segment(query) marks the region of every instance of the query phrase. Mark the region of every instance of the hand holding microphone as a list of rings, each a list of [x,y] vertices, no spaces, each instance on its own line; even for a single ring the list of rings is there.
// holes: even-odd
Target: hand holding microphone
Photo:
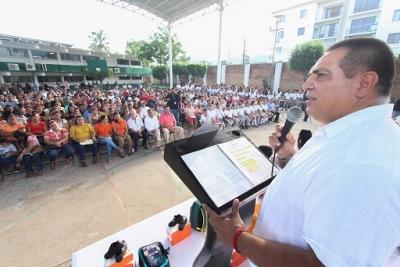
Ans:
[[[269,136],[269,142],[271,147],[275,152],[279,154],[278,157],[282,159],[283,158],[288,158],[294,154],[294,147],[296,142],[293,136],[290,131],[294,125],[303,115],[303,111],[298,107],[294,106],[288,110],[287,114],[287,118],[285,122],[284,126],[276,125],[276,132]]]

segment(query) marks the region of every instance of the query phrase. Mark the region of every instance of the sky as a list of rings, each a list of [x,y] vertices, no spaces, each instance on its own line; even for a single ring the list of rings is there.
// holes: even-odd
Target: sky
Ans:
[[[148,18],[127,10],[94,0],[1,0],[1,7],[2,11],[0,27],[0,33],[50,41],[72,44],[79,48],[88,49],[90,42],[89,36],[92,31],[104,30],[108,38],[110,49],[124,54],[126,42],[130,40],[145,40],[161,25]],[[275,27],[275,19],[271,17],[271,12],[279,7],[279,1],[263,0],[242,0],[226,7],[223,14],[222,49],[222,60],[228,60],[237,57],[241,58],[243,54],[244,41],[246,38],[247,50],[247,55],[254,57],[261,54],[271,56],[273,47],[274,33],[269,30]],[[218,57],[219,12],[217,11],[173,28],[172,32],[177,34],[179,39],[187,53],[194,62],[204,61],[211,62],[216,62]],[[285,3],[296,1],[290,0]]]

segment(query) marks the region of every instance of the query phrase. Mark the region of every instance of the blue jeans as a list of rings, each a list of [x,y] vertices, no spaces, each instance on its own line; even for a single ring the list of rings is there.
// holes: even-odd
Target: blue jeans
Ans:
[[[75,147],[78,154],[80,160],[83,161],[85,160],[85,145],[80,145],[80,143],[72,140],[72,142],[74,146]],[[98,150],[97,143],[93,142],[93,144],[87,146],[90,146],[93,154],[93,158],[96,158]]]
[[[69,159],[72,158],[73,154],[75,153],[74,148],[69,144],[65,144],[67,145],[63,145],[59,148],[50,148],[49,150],[49,154],[48,154],[50,161],[54,161],[60,152],[66,152],[65,159]]]
[[[41,161],[41,156],[43,156],[44,152],[44,151],[40,152],[34,153],[32,155],[26,154],[23,157],[25,167],[28,173],[33,173],[32,163],[32,159],[35,161],[37,172],[43,170],[43,165]]]
[[[179,120],[179,118],[180,114],[179,109],[170,109],[170,113],[174,115],[177,125],[178,126],[180,125]]]
[[[106,145],[107,153],[107,159],[110,159],[111,157],[112,148],[113,149],[118,150],[119,148],[118,146],[114,144],[114,143],[111,139],[103,138],[98,138],[98,144],[101,145]]]
[[[8,166],[17,164],[17,160],[18,154],[15,154],[8,157],[2,156],[1,157],[1,161],[4,166]]]

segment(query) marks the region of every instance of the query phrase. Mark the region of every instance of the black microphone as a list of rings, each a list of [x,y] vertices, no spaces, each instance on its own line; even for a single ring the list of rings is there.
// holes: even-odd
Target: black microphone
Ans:
[[[281,145],[285,142],[287,133],[291,130],[295,123],[300,120],[300,119],[303,115],[303,112],[299,107],[295,106],[289,109],[287,113],[287,117],[283,128],[281,132],[281,136],[278,139],[281,144]],[[275,149],[275,153],[279,151],[280,147],[281,146],[276,146]]]

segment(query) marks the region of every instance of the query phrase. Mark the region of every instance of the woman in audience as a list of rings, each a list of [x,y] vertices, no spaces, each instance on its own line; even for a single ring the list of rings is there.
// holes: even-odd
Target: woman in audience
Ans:
[[[69,138],[69,134],[67,129],[60,127],[58,123],[54,120],[51,120],[49,123],[50,130],[45,133],[44,138],[45,142],[49,148],[49,160],[54,163],[57,167],[59,165],[57,157],[60,152],[66,152],[65,159],[68,165],[72,164],[72,157],[75,152],[72,146],[68,143]]]
[[[192,108],[192,102],[188,102],[186,106],[186,108],[184,108],[184,113],[186,121],[188,122],[193,129],[194,130],[198,129],[197,128],[198,121],[197,120],[196,114],[196,110],[193,106]]]
[[[296,145],[295,150],[296,152],[300,150],[305,144],[312,136],[312,132],[310,130],[302,129],[299,134],[297,142],[297,147]]]
[[[69,124],[67,120],[61,117],[61,112],[56,109],[54,109],[52,114],[53,120],[57,124],[59,128],[64,128],[68,131],[70,127],[69,128]],[[50,124],[49,122],[49,126],[50,128]]]
[[[72,142],[76,149],[78,153],[80,161],[82,167],[87,167],[85,160],[85,146],[90,144],[93,155],[93,164],[98,164],[97,155],[98,149],[97,145],[97,141],[93,127],[89,124],[84,122],[84,118],[80,115],[76,117],[76,125],[72,125],[70,129],[70,135]]]
[[[123,153],[124,150],[113,143],[111,135],[112,135],[112,127],[108,122],[108,117],[103,115],[99,117],[98,124],[94,125],[94,129],[98,144],[101,145],[105,144],[106,145],[107,153],[107,163],[112,163],[111,156],[112,149],[118,150],[119,154]]]
[[[79,110],[80,109],[75,109],[72,115],[73,115],[69,121],[68,119],[68,123],[71,128],[74,125],[76,125],[76,120],[78,116],[81,116],[81,114]]]
[[[126,121],[131,118],[130,113],[128,107],[126,107],[123,109],[122,118]]]
[[[100,117],[98,109],[96,108],[97,107],[93,108],[92,112],[92,116],[90,117],[89,118],[89,123],[93,126],[97,124],[99,120]]]
[[[30,133],[34,134],[42,145],[45,145],[44,140],[44,134],[47,130],[47,126],[44,122],[39,120],[39,116],[38,113],[34,112],[31,117],[30,119],[31,119],[29,123],[28,121],[26,128],[27,128],[27,132]]]
[[[44,152],[44,148],[40,145],[39,141],[36,136],[30,133],[27,133],[23,131],[17,130],[13,135],[16,141],[17,148],[20,153],[17,159],[18,162],[24,161],[24,164],[27,171],[27,178],[33,178],[34,172],[32,166],[32,158],[35,163],[37,168],[35,177],[41,177],[43,173],[43,166],[41,160],[42,155],[43,156]]]
[[[101,107],[101,110],[100,108],[99,114],[102,115],[108,116],[108,113],[107,106],[103,104]]]

